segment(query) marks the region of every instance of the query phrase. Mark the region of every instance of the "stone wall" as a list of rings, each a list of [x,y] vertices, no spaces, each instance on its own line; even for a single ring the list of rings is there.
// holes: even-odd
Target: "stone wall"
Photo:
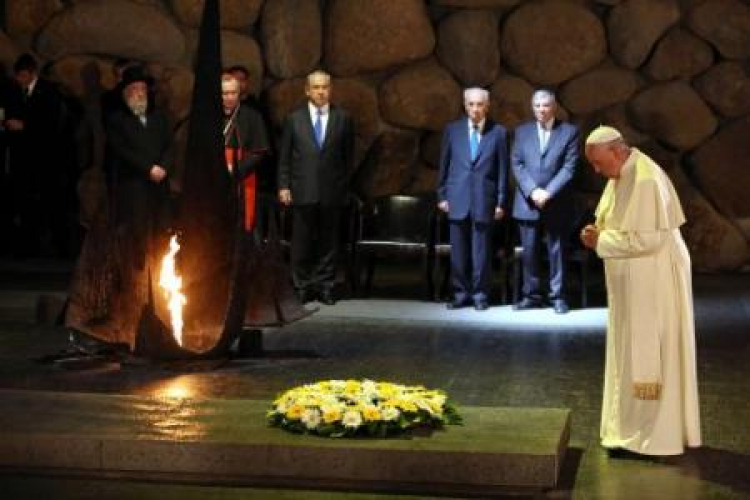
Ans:
[[[750,0],[221,0],[224,64],[242,63],[250,69],[257,93],[267,102],[274,126],[303,98],[304,75],[319,66],[334,74],[334,100],[353,112],[357,127],[357,169],[354,188],[363,196],[434,190],[441,128],[462,113],[461,88],[479,84],[491,90],[492,116],[510,129],[531,116],[529,102],[533,87],[544,86],[557,90],[563,116],[580,125],[583,135],[601,122],[621,128],[629,140],[659,160],[676,184],[689,220],[684,231],[696,268],[708,270],[737,269],[750,265]],[[50,67],[50,75],[90,109],[95,109],[101,89],[111,87],[110,62],[117,56],[144,60],[157,78],[160,102],[169,109],[176,125],[187,117],[193,74],[191,70],[203,0],[5,0],[5,33],[0,33],[0,60],[9,64],[20,51],[31,50]],[[582,163],[577,183],[583,198],[595,201],[604,183]]]

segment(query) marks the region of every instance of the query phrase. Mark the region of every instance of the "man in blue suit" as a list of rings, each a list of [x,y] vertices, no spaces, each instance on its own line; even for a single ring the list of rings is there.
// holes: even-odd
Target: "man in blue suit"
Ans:
[[[532,104],[535,120],[520,125],[516,128],[511,157],[511,162],[516,185],[512,217],[518,221],[522,248],[523,278],[523,297],[513,308],[519,310],[543,307],[545,303],[541,290],[537,252],[542,236],[546,237],[549,260],[549,297],[555,312],[561,314],[567,313],[569,308],[565,298],[565,255],[574,215],[574,200],[571,184],[579,158],[579,133],[576,127],[555,118],[556,100],[552,92],[542,89],[535,92],[532,97]]]
[[[477,311],[487,310],[491,284],[491,232],[493,220],[502,218],[507,174],[507,149],[505,128],[487,118],[489,106],[489,92],[480,88],[469,88],[464,91],[464,103],[467,117],[448,124],[444,132],[439,170],[438,189],[438,208],[448,214],[451,251],[452,281],[454,298],[446,305],[451,310],[473,305]]]

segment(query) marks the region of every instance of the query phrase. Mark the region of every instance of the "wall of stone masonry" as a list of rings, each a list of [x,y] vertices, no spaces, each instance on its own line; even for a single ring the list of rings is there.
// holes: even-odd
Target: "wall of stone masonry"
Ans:
[[[657,158],[675,182],[689,221],[684,231],[697,270],[737,270],[750,265],[750,0],[220,0],[224,65],[243,64],[249,68],[255,90],[269,109],[274,127],[303,97],[304,75],[319,67],[333,74],[334,100],[351,111],[357,124],[357,171],[353,177],[355,191],[365,198],[387,193],[415,193],[434,190],[442,126],[462,115],[461,88],[476,84],[491,90],[491,116],[510,129],[531,116],[529,101],[534,87],[543,86],[557,90],[562,115],[580,126],[583,135],[601,122],[619,127],[630,142]],[[203,0],[5,0],[4,29],[0,34],[0,60],[9,65],[22,51],[31,51],[47,65],[50,77],[86,107],[97,151],[93,165],[100,159],[103,133],[97,119],[99,94],[113,85],[111,63],[116,56],[144,60],[156,78],[159,102],[168,109],[183,140],[193,78],[192,64]],[[594,203],[604,183],[582,162],[576,182],[583,201]],[[82,184],[83,198],[95,198],[96,175],[87,171]]]

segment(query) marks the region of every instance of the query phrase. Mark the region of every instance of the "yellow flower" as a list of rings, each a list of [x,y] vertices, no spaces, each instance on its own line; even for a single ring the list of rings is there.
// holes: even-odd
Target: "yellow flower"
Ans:
[[[299,420],[305,408],[303,405],[298,404],[294,404],[286,411],[286,417],[290,419]]]
[[[355,394],[359,392],[360,392],[361,385],[359,381],[353,380],[347,380],[346,383],[344,390],[345,394]]]
[[[322,407],[323,415],[323,421],[328,424],[330,424],[341,420],[342,416],[342,410],[337,407]]]
[[[381,420],[382,416],[381,412],[376,406],[372,405],[368,405],[363,408],[362,413],[365,420],[370,422],[375,421]]]
[[[385,398],[390,398],[396,395],[397,390],[395,385],[390,383],[379,383],[378,386],[381,395]]]
[[[408,412],[416,412],[418,409],[416,405],[411,401],[407,399],[399,399],[396,404],[402,410]]]

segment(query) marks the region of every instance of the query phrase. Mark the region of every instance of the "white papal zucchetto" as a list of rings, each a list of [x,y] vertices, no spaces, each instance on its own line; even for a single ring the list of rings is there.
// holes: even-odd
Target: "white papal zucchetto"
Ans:
[[[602,125],[593,130],[588,136],[585,142],[586,145],[606,144],[618,140],[622,140],[623,138],[622,134],[616,129],[610,126]]]

